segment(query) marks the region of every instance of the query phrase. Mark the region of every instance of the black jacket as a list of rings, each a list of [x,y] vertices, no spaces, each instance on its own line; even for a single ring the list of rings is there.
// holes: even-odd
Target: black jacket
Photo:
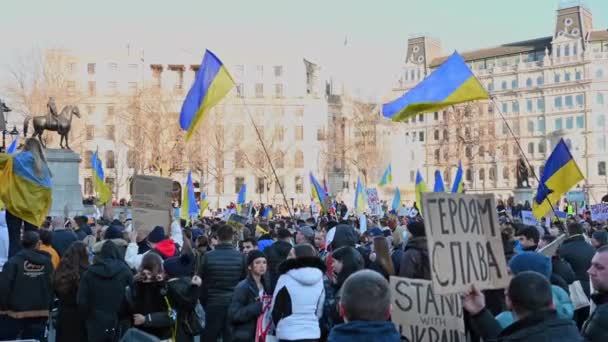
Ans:
[[[579,280],[588,298],[590,294],[590,287],[589,278],[587,271],[591,265],[591,260],[595,254],[595,250],[591,245],[587,243],[582,235],[574,235],[563,242],[558,250],[558,255],[568,262],[575,274],[577,280]]]
[[[59,255],[61,258],[72,243],[79,240],[77,234],[71,229],[67,229],[62,228],[52,231],[52,241],[51,245]]]
[[[8,316],[15,318],[48,317],[53,299],[53,294],[51,280],[53,269],[50,255],[42,251],[30,249],[23,249],[7,261],[0,276],[0,311],[5,311]]]
[[[595,342],[604,341],[608,341],[608,293],[596,293],[591,296],[593,301],[597,306],[595,310],[585,322],[581,330],[582,334],[586,341]]]
[[[583,340],[573,320],[565,319],[559,319],[555,310],[547,310],[535,313],[513,323],[501,331],[500,325],[488,310],[484,309],[477,315],[472,317],[472,321],[473,329],[487,342],[547,342],[552,341],[575,342],[582,342]]]
[[[402,341],[399,333],[392,322],[388,321],[377,322],[371,321],[355,321],[335,326],[331,331],[328,342],[394,342],[407,341],[404,337]]]
[[[78,311],[77,300],[79,281],[74,280],[69,286],[63,286],[59,289],[55,283],[55,293],[59,301],[56,334],[56,340],[63,342],[74,342],[87,341],[86,332],[85,321]],[[81,279],[86,269],[81,269],[79,272]]]
[[[129,307],[129,314],[140,314],[145,316],[145,323],[136,328],[162,339],[167,339],[171,338],[171,328],[173,321],[169,316],[168,312],[169,308],[164,300],[167,295],[166,282],[146,282],[136,281],[133,286],[127,288],[126,297]]]
[[[206,253],[201,262],[199,274],[203,281],[203,286],[201,296],[201,303],[204,307],[209,306],[223,306],[228,307],[232,299],[233,293],[236,286],[240,281],[246,277],[246,265],[245,256],[234,248],[231,244],[218,244],[213,251]]]
[[[395,274],[398,275],[399,273],[401,260],[403,256],[404,250],[403,252],[404,247],[403,243],[399,244],[400,245],[395,246],[391,255],[391,257],[394,267]]]
[[[200,291],[200,287],[191,284],[191,277],[187,276],[188,277],[182,277],[170,279],[167,283],[167,294],[172,307],[177,313],[176,331],[175,332],[176,336],[175,340],[178,342],[189,342],[194,341],[194,337],[188,334],[184,328],[184,322],[187,318],[187,316],[192,315],[199,298]]]
[[[431,279],[430,272],[430,268],[428,251],[426,237],[414,237],[407,241],[401,261],[399,271],[399,276],[414,279],[424,279],[429,280]]]
[[[232,300],[228,310],[228,318],[232,324],[233,332],[233,341],[253,341],[255,338],[255,334],[257,319],[261,315],[263,308],[259,295],[259,290],[253,278],[249,274],[246,279],[242,280],[235,289]],[[267,295],[269,287],[264,283],[264,279],[261,280],[264,286],[264,291]]]
[[[267,258],[268,266],[268,275],[270,283],[270,288],[271,292],[274,291],[275,286],[279,276],[279,265],[284,261],[285,261],[289,253],[293,246],[288,242],[278,240],[263,250]]]
[[[123,317],[119,312],[124,312],[125,296],[125,287],[133,285],[133,276],[127,264],[121,259],[116,245],[112,241],[107,241],[103,245],[97,262],[90,266],[81,278],[77,299],[79,309],[86,321],[88,342],[105,341],[117,341],[120,334],[120,321]]]

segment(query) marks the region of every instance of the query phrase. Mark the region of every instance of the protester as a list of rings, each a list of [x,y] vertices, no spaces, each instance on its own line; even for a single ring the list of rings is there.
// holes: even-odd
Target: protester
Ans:
[[[591,243],[593,247],[597,250],[603,246],[608,244],[608,232],[605,230],[601,230],[593,232],[591,239]]]
[[[296,244],[306,244],[304,243],[310,244],[314,246],[314,238],[315,234],[313,228],[307,225],[303,225],[296,228],[296,235],[295,240]]]
[[[581,330],[582,334],[586,341],[593,342],[608,341],[608,246],[603,246],[598,249],[593,258],[588,273],[595,293],[590,296],[596,308],[584,324]]]
[[[472,290],[463,297],[463,308],[472,315],[472,321],[473,329],[483,337],[485,341],[495,341],[499,342],[508,341],[528,341],[532,342],[541,341],[583,341],[573,320],[557,318],[557,314],[553,308],[551,286],[548,280],[541,274],[529,271],[524,271],[512,278],[506,292],[508,307],[512,312],[516,321],[503,330],[499,324],[485,307],[485,299],[483,294],[473,286]]]
[[[391,255],[391,259],[393,263],[396,275],[398,275],[400,270],[400,266],[401,260],[403,256],[404,250],[404,239],[408,238],[407,228],[403,226],[397,226],[392,232],[392,243],[393,247]],[[389,225],[396,224],[394,220],[389,221]]]
[[[532,251],[530,252],[536,251],[540,240],[540,234],[538,230],[534,227],[530,226],[520,225],[515,235],[519,242],[521,247],[522,247],[523,251]]]
[[[92,235],[92,231],[89,225],[88,224],[88,218],[85,216],[77,216],[73,219],[77,227],[74,227],[75,232],[79,240],[84,240],[87,236]]]
[[[280,265],[279,272],[280,276],[273,294],[271,309],[272,320],[276,328],[276,337],[283,341],[317,341],[321,336],[319,321],[321,317],[325,295],[323,283],[323,275],[325,271],[325,266],[317,256],[314,247],[308,244],[294,246],[289,253],[289,257]]]
[[[248,255],[248,253],[254,250],[258,250],[258,243],[256,239],[252,237],[248,237],[248,238],[243,239],[240,244],[241,244],[241,251],[244,255]]]
[[[216,341],[221,336],[224,341],[231,341],[230,321],[227,318],[228,310],[236,285],[246,277],[246,258],[232,245],[234,232],[231,226],[225,224],[219,227],[217,231],[219,242],[213,251],[206,253],[200,266],[200,270],[196,273],[202,278],[203,284],[201,299],[201,304],[204,306],[207,320],[205,329],[201,341]]]
[[[318,254],[322,261],[324,261],[328,253],[327,249],[326,248],[325,239],[326,233],[322,231],[318,230],[314,232],[314,246],[315,248],[318,252]]]
[[[86,244],[79,241],[74,243],[70,246],[61,260],[58,267],[53,276],[52,281],[53,288],[59,302],[56,332],[56,340],[63,342],[75,342],[86,341],[87,337],[86,332],[85,321],[78,310],[77,297],[81,277],[89,265],[89,261]]]
[[[61,217],[57,216],[52,218],[51,222],[52,240],[52,247],[58,254],[60,258],[74,241],[78,241],[78,237],[70,227],[66,227],[65,220]]]
[[[374,237],[373,244],[373,248],[374,252],[370,256],[370,269],[378,272],[384,276],[388,280],[390,276],[395,276],[394,266],[391,257],[389,249],[389,242],[384,236],[378,236]]]
[[[86,322],[87,338],[89,342],[106,341],[117,341],[120,337],[121,331],[124,326],[124,320],[128,318],[122,315],[120,310],[124,303],[125,295],[125,287],[133,285],[133,276],[127,264],[120,257],[120,253],[116,245],[111,241],[106,241],[103,245],[93,264],[84,273],[81,279],[77,297],[78,308]]]
[[[430,271],[429,256],[424,223],[418,220],[413,220],[408,223],[407,228],[412,237],[407,241],[401,261],[399,272],[399,276],[414,279],[424,279],[431,280]]]
[[[45,229],[39,229],[40,241],[40,245],[38,249],[47,253],[48,253],[51,258],[52,266],[53,264],[53,269],[57,269],[60,262],[60,258],[58,254],[52,246],[53,233]]]
[[[268,267],[268,272],[271,289],[274,291],[279,275],[279,265],[286,260],[288,255],[292,248],[292,236],[288,229],[283,228],[279,228],[277,234],[277,240],[272,245],[267,247],[264,252],[267,257]]]
[[[25,231],[36,230],[43,223],[51,205],[51,175],[42,146],[39,141],[33,138],[27,138],[24,143],[22,151],[14,155],[0,154],[0,187],[4,191],[0,191],[0,199],[6,207],[6,218],[9,240],[9,257],[14,256],[21,248],[20,244],[21,230],[22,224]]]
[[[391,311],[391,293],[388,282],[378,273],[370,270],[363,270],[350,275],[344,284],[339,304],[340,312],[346,323],[338,325],[331,330],[328,341],[333,342],[393,342],[401,341],[400,335],[395,326],[389,319]]]
[[[128,244],[124,237],[124,233],[120,226],[114,225],[110,225],[103,234],[103,240],[95,243],[92,248],[93,253],[99,253],[103,245],[107,241],[111,241],[115,244],[119,251],[120,256],[124,261]]]
[[[149,248],[149,250],[141,254],[138,253],[137,237],[138,235],[136,231],[130,233],[130,242],[127,247],[124,259],[131,268],[138,269],[145,254],[150,252],[154,252],[163,258],[163,260],[179,254],[178,247],[183,244],[183,240],[180,226],[178,221],[174,221],[171,227],[171,237],[166,237],[164,228],[161,226],[156,226],[148,235],[146,239],[146,243]]]
[[[565,260],[559,255],[557,250],[553,256],[551,256],[552,268],[552,272],[550,280],[551,283],[562,287],[565,291],[569,292],[568,286],[576,280],[576,276],[569,263]],[[551,235],[544,235],[540,240],[538,250],[555,241],[556,237]]]
[[[263,308],[262,297],[269,293],[269,285],[264,277],[267,269],[267,265],[266,256],[261,251],[253,250],[247,256],[248,273],[247,277],[236,286],[234,293],[228,312],[228,316],[232,325],[233,335],[233,342],[246,342],[255,340],[256,325],[258,318],[262,314]]]

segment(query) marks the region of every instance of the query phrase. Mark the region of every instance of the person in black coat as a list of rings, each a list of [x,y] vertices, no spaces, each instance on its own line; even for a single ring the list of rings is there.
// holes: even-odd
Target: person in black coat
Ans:
[[[73,242],[78,241],[78,237],[74,231],[70,228],[66,228],[64,225],[64,220],[60,217],[54,217],[52,221],[53,231],[52,246],[61,258],[66,251]]]
[[[99,254],[95,258],[94,264],[85,271],[80,281],[77,298],[77,302],[80,313],[86,322],[87,336],[87,341],[94,342],[118,341],[121,334],[121,320],[127,318],[120,314],[124,311],[125,295],[125,287],[133,285],[133,276],[126,262],[120,258],[120,253],[114,243],[109,240],[104,243]]]
[[[78,311],[77,300],[77,295],[81,277],[89,265],[87,247],[83,242],[77,241],[70,246],[61,260],[58,267],[53,276],[53,288],[58,299],[59,303],[56,332],[56,340],[64,342],[75,342],[86,341],[87,337],[86,332],[85,321]]]
[[[246,279],[242,280],[236,287],[228,312],[229,319],[232,325],[233,333],[233,342],[246,342],[255,340],[256,325],[258,317],[263,313],[263,303],[260,296],[269,294],[269,287],[264,278],[267,268],[267,263],[266,256],[262,252],[254,250],[248,254],[247,261],[249,273]]]
[[[278,272],[280,264],[287,259],[288,254],[292,248],[292,236],[288,229],[280,228],[277,232],[277,241],[263,250],[267,258],[268,266],[268,275],[270,283],[270,290],[273,291],[279,276]]]
[[[414,279],[423,279],[430,280],[430,270],[428,250],[424,223],[420,221],[411,221],[408,225],[408,230],[412,236],[406,243],[399,270],[399,276]]]

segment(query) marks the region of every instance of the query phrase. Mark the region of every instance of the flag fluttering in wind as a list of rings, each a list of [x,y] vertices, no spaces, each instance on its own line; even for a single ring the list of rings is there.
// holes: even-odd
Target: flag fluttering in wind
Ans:
[[[433,112],[449,106],[474,100],[489,99],[488,94],[480,83],[475,77],[461,56],[455,51],[446,61],[415,87],[410,90],[398,99],[383,105],[382,111],[384,117],[392,119],[394,121],[403,121],[420,113]]]
[[[395,192],[395,193],[392,204],[392,209],[396,211],[401,207],[401,195],[398,187],[396,187]]]
[[[207,199],[207,195],[206,192],[202,192],[201,194],[200,207],[200,217],[203,217],[204,215],[205,210],[207,209],[209,204]]]
[[[359,215],[363,214],[367,206],[367,198],[364,187],[363,186],[360,180],[360,178],[357,179],[357,184],[355,196],[355,204],[354,202],[355,213]]]
[[[421,193],[426,192],[428,191],[427,186],[419,170],[417,170],[416,179],[415,189],[416,193],[416,202],[417,208],[420,213],[422,212],[421,201]]]
[[[199,209],[196,203],[196,199],[194,191],[194,188],[192,180],[191,171],[189,171],[188,174],[185,189],[185,191],[183,191],[182,202],[180,213],[181,219],[189,220],[193,216],[197,216],[199,213]]]
[[[380,181],[379,186],[385,186],[392,183],[392,171],[391,164],[389,164],[382,177]]]
[[[105,183],[105,177],[102,162],[99,158],[97,150],[92,157],[92,165],[93,179],[94,189],[97,194],[98,200],[97,205],[100,206],[104,205],[109,202],[112,198],[112,194],[109,188],[108,184]]]
[[[235,83],[219,58],[207,49],[199,69],[196,74],[195,80],[184,101],[181,109],[179,122],[181,129],[187,131],[186,136],[186,141],[188,141],[195,130],[197,125],[214,106],[222,100],[234,86]]]
[[[435,177],[434,192],[445,192],[445,188],[442,176],[440,171],[436,169],[435,173]]]
[[[454,193],[462,193],[464,190],[464,186],[463,171],[461,162],[459,161],[458,167],[452,188],[451,192]]]
[[[551,210],[552,204],[560,200],[561,196],[567,192],[580,181],[584,179],[583,175],[571,154],[564,140],[562,138],[551,154],[545,164],[540,180],[537,192],[532,205],[534,216],[539,219]]]
[[[10,154],[14,154],[16,152],[17,148],[18,140],[18,136],[15,136],[15,138],[10,145],[6,151],[6,153]]]
[[[327,213],[326,202],[326,195],[324,190],[311,172],[310,172],[309,176],[310,178],[312,197],[317,200],[320,204],[322,212],[323,212]]]
[[[243,184],[238,194],[237,203],[237,214],[240,214],[242,207],[246,202],[246,184]]]
[[[273,211],[272,207],[268,206],[266,206],[263,214],[263,218],[266,218],[267,220],[271,220],[273,216]]]

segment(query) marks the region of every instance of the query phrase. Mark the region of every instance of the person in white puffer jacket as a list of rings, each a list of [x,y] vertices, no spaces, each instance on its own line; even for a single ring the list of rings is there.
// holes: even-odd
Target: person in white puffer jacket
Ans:
[[[325,298],[323,275],[325,271],[325,266],[312,246],[308,244],[301,244],[293,247],[289,254],[288,259],[281,263],[279,270],[280,275],[275,288],[270,311],[275,328],[276,337],[282,341],[303,341],[318,340],[321,336],[319,321],[322,315],[323,305]]]

